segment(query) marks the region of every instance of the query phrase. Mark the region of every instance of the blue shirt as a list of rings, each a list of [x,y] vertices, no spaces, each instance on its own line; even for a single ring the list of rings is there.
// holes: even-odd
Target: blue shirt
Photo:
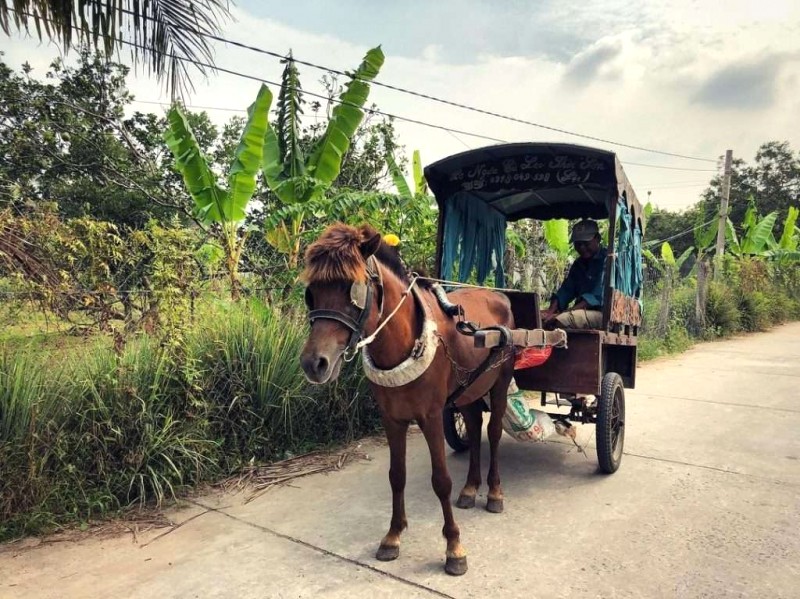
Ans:
[[[602,307],[603,301],[603,283],[607,250],[601,247],[598,251],[588,262],[578,259],[573,263],[564,282],[553,297],[557,299],[559,310],[565,310],[572,301],[583,299],[588,303],[589,307],[596,308]]]

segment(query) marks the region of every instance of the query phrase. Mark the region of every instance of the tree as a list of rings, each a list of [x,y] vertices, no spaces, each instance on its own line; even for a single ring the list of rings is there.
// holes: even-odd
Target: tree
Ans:
[[[167,164],[161,133],[166,125],[164,119],[152,114],[135,113],[127,120],[124,114],[132,99],[125,84],[128,67],[107,61],[85,49],[80,53],[76,67],[66,67],[59,58],[53,62],[43,81],[36,79],[26,64],[19,75],[0,61],[0,95],[5,100],[0,106],[0,183],[0,203],[20,207],[56,201],[63,217],[91,216],[112,222],[121,228],[142,228],[152,217],[164,220],[186,211],[182,189]],[[218,136],[212,126],[195,129]]]
[[[225,257],[225,263],[230,281],[232,298],[239,299],[239,285],[238,268],[248,231],[242,231],[241,225],[246,218],[248,205],[256,189],[256,180],[261,164],[265,136],[268,129],[269,110],[272,100],[272,94],[266,86],[262,85],[254,102],[248,110],[248,117],[227,173],[228,188],[219,187],[216,176],[205,157],[186,117],[178,106],[174,106],[168,113],[169,128],[163,135],[175,159],[175,167],[181,174],[195,205],[195,215],[205,224],[213,224],[217,226]]]
[[[213,56],[207,35],[219,34],[218,20],[229,17],[228,3],[222,0],[154,0],[149,3],[130,0],[64,0],[56,2],[51,0],[0,0],[0,28],[9,36],[12,29],[28,32],[33,24],[40,40],[47,38],[52,42],[59,43],[65,51],[84,44],[91,44],[109,58],[124,45],[130,50],[136,64],[144,63],[146,69],[160,79],[166,79],[174,94],[188,84],[190,68],[195,68],[205,75],[209,69],[198,62],[213,65]],[[123,31],[127,37],[127,43],[121,39]]]
[[[302,113],[302,92],[296,66],[290,55],[286,60],[277,104],[278,118],[274,127],[269,127],[264,141],[263,162],[263,173],[270,190],[289,211],[274,227],[265,231],[266,239],[287,257],[287,265],[292,269],[297,266],[305,212],[312,212],[316,204],[325,200],[325,195],[341,172],[343,160],[351,146],[351,142],[364,117],[363,107],[370,92],[369,82],[377,76],[384,61],[384,54],[379,47],[369,50],[340,95],[337,105],[333,108],[324,132],[306,154],[300,142],[300,117]]]
[[[744,223],[752,196],[758,212],[766,214],[774,211],[778,213],[773,232],[777,236],[780,232],[776,229],[785,220],[790,205],[797,205],[800,201],[800,152],[794,153],[788,141],[770,141],[761,145],[756,153],[754,164],[749,165],[741,159],[734,160],[732,174],[728,216],[737,227]],[[722,182],[722,175],[717,175],[712,180],[710,186],[703,194],[701,205],[707,213],[714,214],[719,212]]]

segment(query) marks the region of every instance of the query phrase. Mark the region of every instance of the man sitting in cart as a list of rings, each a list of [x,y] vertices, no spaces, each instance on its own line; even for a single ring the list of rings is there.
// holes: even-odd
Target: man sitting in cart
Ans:
[[[598,226],[595,221],[586,219],[575,224],[571,232],[570,240],[579,256],[572,265],[566,278],[556,293],[552,296],[550,306],[541,312],[542,323],[545,328],[602,329],[603,283],[607,250],[602,246]]]

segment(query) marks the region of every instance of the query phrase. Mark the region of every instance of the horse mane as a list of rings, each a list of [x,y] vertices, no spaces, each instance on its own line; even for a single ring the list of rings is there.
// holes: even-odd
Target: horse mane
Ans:
[[[305,269],[300,277],[307,283],[317,282],[328,283],[355,282],[367,282],[366,261],[360,249],[362,243],[371,239],[378,234],[377,230],[369,224],[365,224],[358,228],[341,223],[335,223],[327,228],[317,240],[308,247],[305,256]],[[402,281],[409,283],[409,272],[396,248],[388,245],[382,239],[374,256],[380,263],[391,271]]]

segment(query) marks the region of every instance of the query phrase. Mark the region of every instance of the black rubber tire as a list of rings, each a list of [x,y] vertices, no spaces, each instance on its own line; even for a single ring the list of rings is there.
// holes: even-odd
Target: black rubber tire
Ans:
[[[621,463],[624,445],[625,427],[625,400],[622,379],[617,373],[609,372],[602,378],[601,393],[598,397],[596,429],[596,448],[600,471],[606,474],[611,474],[617,471]]]
[[[445,439],[450,447],[456,452],[463,452],[469,448],[467,431],[463,416],[457,408],[453,408],[445,407],[443,414],[443,426]]]

